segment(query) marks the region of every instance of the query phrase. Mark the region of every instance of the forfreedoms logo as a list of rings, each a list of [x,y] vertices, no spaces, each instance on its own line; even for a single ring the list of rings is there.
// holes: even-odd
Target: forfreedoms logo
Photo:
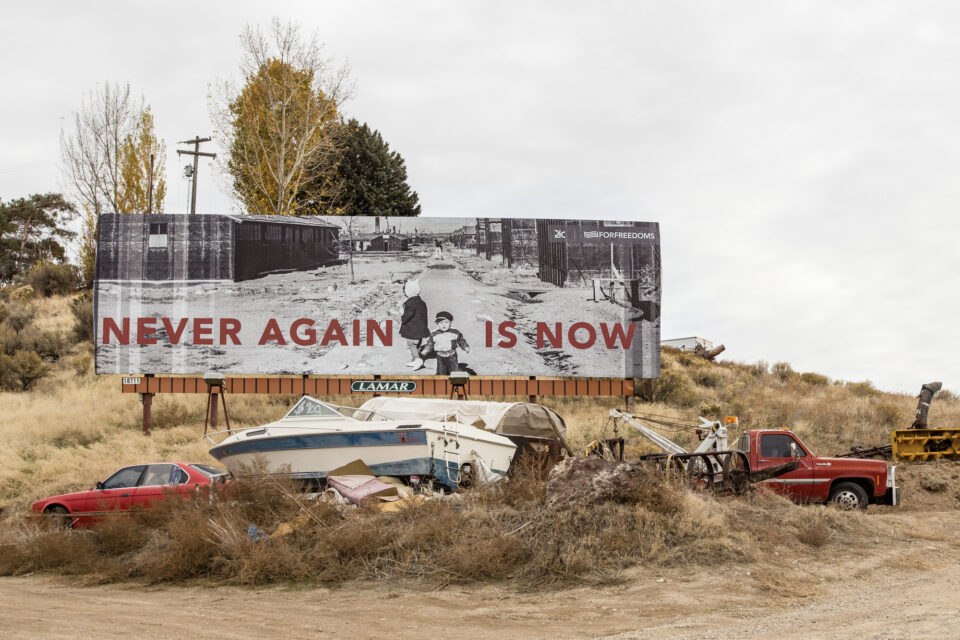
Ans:
[[[651,240],[655,240],[655,233],[651,232],[607,231],[585,231],[583,234],[584,239],[628,239]]]

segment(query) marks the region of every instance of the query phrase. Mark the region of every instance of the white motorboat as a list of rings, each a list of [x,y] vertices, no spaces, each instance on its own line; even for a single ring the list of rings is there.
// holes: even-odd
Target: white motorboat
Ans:
[[[326,477],[327,472],[357,459],[362,459],[376,475],[429,478],[450,488],[457,488],[464,473],[506,475],[517,447],[508,438],[476,427],[452,421],[391,419],[370,410],[339,407],[304,395],[282,419],[259,427],[218,433],[228,436],[220,443],[208,436],[215,445],[209,453],[237,476],[265,466],[264,472],[315,482]]]

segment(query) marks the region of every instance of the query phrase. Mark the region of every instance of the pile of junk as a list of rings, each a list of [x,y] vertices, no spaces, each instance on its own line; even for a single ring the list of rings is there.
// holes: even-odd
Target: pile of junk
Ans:
[[[452,492],[462,488],[496,482],[509,474],[524,458],[548,466],[573,453],[565,439],[566,427],[563,419],[551,409],[534,403],[387,397],[373,397],[359,407],[343,407],[304,395],[281,419],[265,425],[240,430],[229,429],[204,435],[214,445],[209,452],[236,477],[258,474],[281,476],[301,482],[307,491],[326,490],[353,503],[372,497],[388,502],[410,495],[413,491]]]

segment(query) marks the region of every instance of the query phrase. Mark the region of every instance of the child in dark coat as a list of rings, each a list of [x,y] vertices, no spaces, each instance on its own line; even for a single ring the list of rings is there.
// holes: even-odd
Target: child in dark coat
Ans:
[[[446,311],[442,311],[437,314],[435,319],[437,328],[430,336],[437,362],[436,375],[446,375],[459,371],[459,365],[457,349],[463,349],[465,353],[469,353],[470,348],[462,333],[451,326],[453,318],[452,314]]]
[[[400,336],[406,340],[412,359],[406,366],[418,370],[422,368],[424,363],[420,355],[420,345],[422,340],[430,336],[428,325],[428,312],[426,304],[420,297],[420,286],[418,280],[409,280],[404,285],[404,293],[408,296],[404,303],[401,319]]]

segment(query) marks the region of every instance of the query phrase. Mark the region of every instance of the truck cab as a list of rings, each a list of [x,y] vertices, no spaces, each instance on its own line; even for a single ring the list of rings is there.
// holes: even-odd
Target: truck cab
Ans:
[[[748,455],[751,470],[758,471],[788,462],[797,461],[800,468],[762,482],[772,489],[798,502],[833,503],[844,509],[866,509],[869,504],[900,505],[900,490],[895,483],[895,468],[883,461],[851,458],[819,458],[791,431],[784,429],[764,430],[747,430],[741,435],[736,447]]]

